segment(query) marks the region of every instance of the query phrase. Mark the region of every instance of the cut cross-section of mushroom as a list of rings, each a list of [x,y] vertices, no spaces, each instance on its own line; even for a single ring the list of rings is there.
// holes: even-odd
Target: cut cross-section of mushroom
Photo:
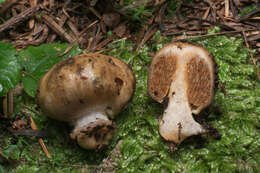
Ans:
[[[207,131],[197,122],[193,118],[192,114],[198,114],[213,101],[215,82],[215,64],[212,55],[207,50],[200,46],[192,43],[176,42],[168,45],[163,48],[156,54],[151,63],[148,78],[148,87],[150,96],[159,103],[167,102],[167,106],[163,114],[160,124],[159,130],[162,137],[168,141],[171,141],[175,143],[181,143],[186,138],[190,136],[200,134]]]
[[[42,78],[38,85],[37,102],[45,114],[50,117],[57,120],[69,122],[75,128],[70,135],[72,139],[75,139],[81,147],[88,149],[100,149],[107,145],[115,132],[116,125],[112,120],[118,113],[124,109],[134,94],[135,84],[135,78],[131,69],[122,61],[114,57],[93,53],[89,54],[81,54],[64,60],[53,66]]]

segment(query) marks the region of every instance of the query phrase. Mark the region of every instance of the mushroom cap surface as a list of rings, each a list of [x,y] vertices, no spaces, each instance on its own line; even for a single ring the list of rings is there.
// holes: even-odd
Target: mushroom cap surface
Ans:
[[[72,123],[81,118],[93,112],[98,112],[105,113],[109,118],[113,118],[117,114],[125,107],[133,95],[135,87],[135,78],[131,69],[122,61],[114,57],[95,53],[90,53],[88,54],[83,54],[65,59],[53,66],[41,79],[38,86],[37,101],[44,113],[51,118],[62,121],[66,121]]]

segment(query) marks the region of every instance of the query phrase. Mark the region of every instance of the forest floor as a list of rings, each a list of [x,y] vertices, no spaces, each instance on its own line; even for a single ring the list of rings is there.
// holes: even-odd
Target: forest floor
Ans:
[[[260,77],[259,73],[260,53],[260,2],[256,0],[193,0],[174,1],[160,0],[121,0],[117,1],[109,0],[63,0],[59,1],[51,0],[10,0],[0,4],[0,97],[0,172],[93,172],[186,172],[229,172],[260,172]],[[55,64],[64,58],[81,53],[96,52],[114,56],[121,59],[133,69],[136,79],[136,93],[130,105],[114,119],[118,126],[117,132],[109,146],[101,152],[83,150],[69,138],[70,127],[66,124],[45,117],[35,102],[35,95],[39,79]],[[215,127],[221,135],[221,139],[217,140],[205,135],[191,137],[172,150],[171,145],[162,139],[158,131],[158,120],[163,111],[163,106],[152,100],[149,96],[147,90],[147,76],[152,56],[166,44],[175,41],[191,41],[202,45],[213,55],[218,67],[219,86],[210,109],[199,114],[208,124]],[[42,149],[39,143],[39,136],[42,138],[48,153]],[[38,130],[30,131],[33,118]]]

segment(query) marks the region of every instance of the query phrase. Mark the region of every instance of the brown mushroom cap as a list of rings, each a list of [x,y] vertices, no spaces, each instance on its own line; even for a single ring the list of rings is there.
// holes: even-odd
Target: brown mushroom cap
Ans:
[[[109,121],[125,107],[133,95],[135,86],[135,78],[132,71],[125,63],[118,59],[110,56],[92,53],[90,54],[81,54],[64,60],[53,66],[41,79],[38,86],[37,101],[44,113],[48,116],[54,119],[68,122],[76,126],[74,132],[79,132],[82,127],[84,132],[88,126],[83,128],[87,123],[95,121],[93,118],[97,120],[100,119],[107,119],[107,125],[112,124]],[[99,126],[98,122],[95,126]],[[75,137],[75,133],[71,136]]]
[[[167,45],[158,52],[152,60],[148,78],[148,83],[149,95],[155,100],[160,103],[167,101],[169,102],[160,125],[160,132],[164,139],[179,143],[187,137],[192,135],[202,133],[204,129],[193,119],[192,114],[198,114],[211,103],[214,95],[215,77],[215,64],[212,55],[205,49],[199,45],[191,43],[176,42]]]

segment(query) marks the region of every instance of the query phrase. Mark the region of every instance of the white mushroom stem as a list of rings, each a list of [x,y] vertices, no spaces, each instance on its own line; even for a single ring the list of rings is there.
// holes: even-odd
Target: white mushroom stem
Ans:
[[[103,114],[105,113],[102,112],[92,112],[87,115],[82,117],[76,121],[74,123],[75,129],[82,128],[84,126],[88,125],[89,123],[97,121],[98,119],[107,120],[108,120],[107,116]]]
[[[175,76],[175,80],[171,84],[170,89],[168,95],[168,105],[165,111],[164,112],[163,117],[160,123],[160,133],[166,140],[175,142],[176,143],[180,143],[186,138],[193,135],[197,135],[206,132],[206,130],[198,123],[194,120],[192,115],[192,111],[189,105],[188,100],[187,94],[186,89],[187,91],[187,85],[185,81],[184,70],[186,69],[182,68],[181,68],[176,71]]]
[[[102,112],[92,112],[87,115],[77,120],[74,124],[75,127],[72,133],[70,134],[71,138],[77,140],[78,144],[82,147],[88,149],[100,149],[109,144],[109,142],[114,134],[115,132],[116,125],[110,120],[108,118],[106,114]]]

